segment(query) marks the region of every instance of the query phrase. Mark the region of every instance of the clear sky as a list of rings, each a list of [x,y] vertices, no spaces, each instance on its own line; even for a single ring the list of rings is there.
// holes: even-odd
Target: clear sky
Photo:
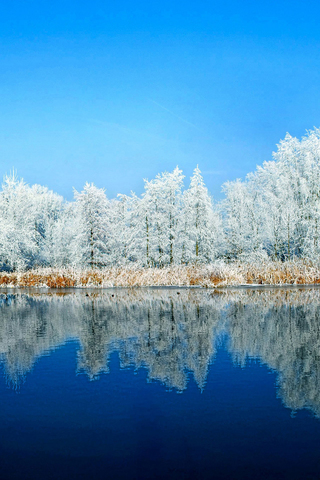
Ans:
[[[320,125],[320,2],[259,0],[189,1],[57,0],[12,0],[1,3],[0,24],[0,177],[14,167],[29,184],[40,183],[71,199],[73,187],[80,189],[87,180],[105,188],[108,196],[134,191],[139,195],[143,190],[143,178],[151,179],[159,172],[173,169],[177,164],[185,172],[187,184],[194,168],[198,163],[210,192],[217,198],[221,198],[221,184],[227,180],[242,178],[265,160],[270,160],[277,143],[288,132],[299,138],[309,129]]]

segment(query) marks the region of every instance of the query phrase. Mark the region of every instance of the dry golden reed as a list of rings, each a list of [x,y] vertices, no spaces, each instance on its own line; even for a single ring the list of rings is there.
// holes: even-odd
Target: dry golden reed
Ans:
[[[100,288],[117,287],[162,286],[195,286],[211,288],[216,287],[244,285],[301,285],[320,284],[320,267],[301,261],[299,262],[271,262],[259,264],[229,263],[218,262],[210,265],[176,266],[161,268],[114,267],[97,270],[58,269],[48,268],[10,273],[6,272],[0,273],[0,287],[14,287],[85,288],[96,287]]]

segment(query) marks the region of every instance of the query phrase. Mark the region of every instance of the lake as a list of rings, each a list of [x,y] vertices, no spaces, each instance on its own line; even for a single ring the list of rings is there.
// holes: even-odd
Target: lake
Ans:
[[[0,344],[1,366],[0,391],[0,479],[7,479],[204,479],[320,479],[320,288],[287,288],[247,288],[211,290],[172,288],[168,289],[48,290],[3,290],[0,294]]]

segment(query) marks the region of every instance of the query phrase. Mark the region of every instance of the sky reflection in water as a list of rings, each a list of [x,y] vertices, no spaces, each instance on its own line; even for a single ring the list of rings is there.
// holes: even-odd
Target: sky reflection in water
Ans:
[[[319,478],[320,414],[320,289],[229,290],[218,292],[198,290],[154,289],[51,293],[11,291],[0,295],[0,349],[4,379],[0,384],[1,411],[0,416],[0,478],[86,478],[135,479],[288,478]]]

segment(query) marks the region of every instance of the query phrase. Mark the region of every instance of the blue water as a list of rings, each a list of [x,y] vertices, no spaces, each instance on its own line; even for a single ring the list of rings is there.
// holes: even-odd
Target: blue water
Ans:
[[[0,346],[2,357],[2,371],[0,383],[0,479],[231,479],[320,479],[320,421],[318,417],[318,363],[320,358],[318,321],[320,291],[277,292],[274,302],[270,292],[252,298],[252,292],[230,293],[224,299],[200,292],[182,292],[177,301],[172,291],[148,292],[131,298],[129,294],[115,292],[116,300],[97,295],[88,300],[84,293],[49,299],[45,294],[15,293],[5,297],[0,312]],[[246,343],[245,334],[254,330],[250,322],[260,327]],[[245,343],[247,349],[254,344],[256,356],[241,350]],[[269,343],[264,351],[263,339]],[[212,328],[215,333],[208,343]],[[195,342],[191,334],[200,336]],[[271,353],[269,364],[264,360]]]

